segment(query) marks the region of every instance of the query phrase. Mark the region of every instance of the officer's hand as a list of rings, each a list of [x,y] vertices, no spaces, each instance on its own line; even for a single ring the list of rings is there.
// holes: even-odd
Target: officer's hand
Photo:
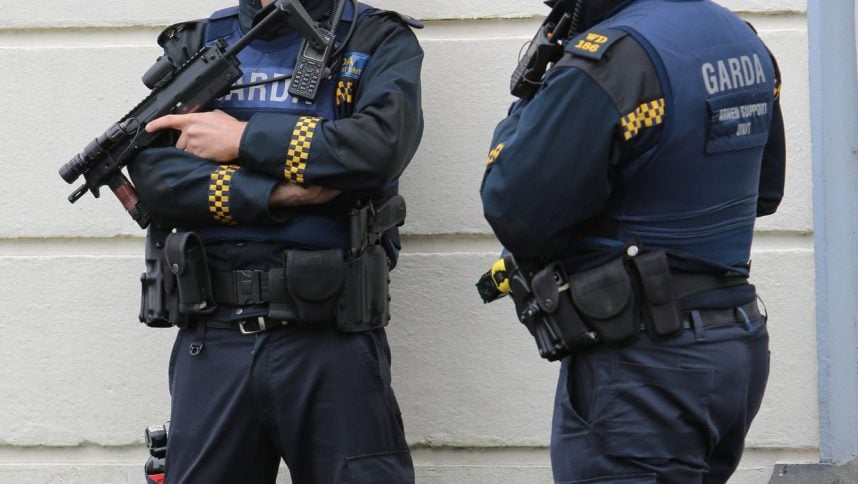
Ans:
[[[310,185],[306,186],[301,186],[283,181],[278,183],[272,191],[269,200],[270,207],[294,207],[310,205],[314,205],[326,203],[339,195],[342,191]]]
[[[150,133],[165,129],[174,129],[182,131],[175,147],[202,158],[221,163],[233,161],[238,158],[240,140],[247,123],[240,121],[224,112],[219,110],[209,112],[188,114],[182,115],[167,115],[151,121],[146,125],[146,131]]]

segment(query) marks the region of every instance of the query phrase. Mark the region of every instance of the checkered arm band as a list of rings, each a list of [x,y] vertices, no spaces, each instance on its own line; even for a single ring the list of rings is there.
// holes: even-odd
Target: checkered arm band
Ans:
[[[211,173],[209,191],[209,209],[215,220],[219,223],[226,225],[238,225],[231,212],[230,199],[230,189],[232,180],[239,167],[236,165],[223,165]]]
[[[495,148],[491,150],[486,161],[486,165],[488,166],[494,163],[500,155],[504,147],[504,143],[499,143]]]
[[[346,81],[340,80],[338,82],[336,94],[336,102],[337,106],[344,104],[352,104],[354,99],[354,93],[355,83],[351,81]]]
[[[304,116],[299,119],[294,128],[289,146],[285,163],[284,176],[289,181],[300,185],[304,183],[304,174],[306,169],[314,134],[317,126],[321,118]]]
[[[625,140],[629,141],[635,137],[645,128],[649,128],[663,124],[666,112],[664,97],[650,102],[643,103],[634,110],[621,118],[620,122]]]

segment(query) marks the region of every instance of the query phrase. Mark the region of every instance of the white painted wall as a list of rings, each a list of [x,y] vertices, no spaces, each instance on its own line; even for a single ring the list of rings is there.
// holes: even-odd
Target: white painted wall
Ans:
[[[0,83],[6,91],[0,114],[0,265],[0,481],[19,483],[66,482],[140,482],[145,452],[140,439],[143,427],[167,419],[166,366],[173,330],[148,330],[136,322],[142,247],[141,234],[109,193],[103,201],[86,197],[73,206],[64,201],[71,189],[56,175],[56,169],[146,94],[138,78],[159,53],[153,41],[161,27],[177,20],[202,17],[231,1],[143,2],[42,1],[37,3],[0,1]],[[402,182],[410,211],[401,266],[394,275],[394,322],[390,328],[396,386],[422,483],[551,482],[546,449],[556,366],[539,360],[528,333],[514,321],[508,301],[483,307],[472,286],[498,250],[482,217],[477,193],[492,130],[506,110],[508,77],[522,43],[531,36],[545,7],[537,0],[384,0],[375,4],[431,20],[419,36],[426,52],[424,73],[426,129],[423,145]],[[723,2],[753,22],[779,58],[785,81],[783,95],[789,142],[788,194],[779,214],[761,222],[753,256],[756,281],[769,309],[773,367],[766,401],[749,438],[749,450],[735,483],[767,482],[774,461],[816,461],[819,447],[816,375],[807,45],[804,0],[732,0]]]

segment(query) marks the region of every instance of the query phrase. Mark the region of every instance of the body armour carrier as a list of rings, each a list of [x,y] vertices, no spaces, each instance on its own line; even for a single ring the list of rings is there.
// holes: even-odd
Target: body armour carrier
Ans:
[[[585,234],[585,243],[599,246],[622,245],[624,241],[637,240],[646,246],[663,248],[675,253],[687,253],[717,264],[738,268],[745,267],[749,261],[763,153],[768,138],[773,109],[776,71],[768,51],[751,28],[721,7],[707,0],[638,0],[612,17],[590,29],[591,33],[607,32],[611,39],[629,34],[645,49],[656,68],[665,98],[649,100],[622,120],[622,132],[628,137],[658,117],[663,117],[664,129],[659,146],[620,168],[620,176],[613,195],[595,227]],[[566,49],[574,55],[573,42]]]
[[[338,83],[346,80],[356,86],[360,79],[354,79],[355,68],[345,68],[357,64],[362,69],[370,60],[369,53],[351,52],[347,47],[345,53],[332,67],[333,76],[322,80],[316,100],[312,102],[288,95],[289,79],[235,90],[215,101],[212,108],[222,110],[241,120],[248,120],[254,113],[265,112],[282,113],[324,118],[330,120],[350,116],[351,104],[336,103]],[[346,217],[349,207],[339,204],[335,206],[310,207],[300,210],[283,225],[251,226],[223,226],[194,229],[205,243],[233,240],[279,243],[303,247],[328,248],[348,248],[349,229]],[[238,54],[244,74],[241,85],[262,81],[279,76],[291,76],[303,38],[295,33],[290,35],[282,35],[269,40],[258,39]],[[243,35],[239,20],[239,7],[232,7],[214,13],[207,22],[205,37],[206,45],[222,37],[230,45]],[[360,4],[356,13],[351,2],[347,2],[336,36],[341,43],[347,36],[352,23],[373,12],[373,8]],[[392,195],[396,193],[396,182],[383,191]]]

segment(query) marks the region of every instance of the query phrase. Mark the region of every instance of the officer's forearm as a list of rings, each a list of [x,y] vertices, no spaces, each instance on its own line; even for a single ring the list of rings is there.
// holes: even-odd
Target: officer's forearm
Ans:
[[[219,165],[172,148],[158,148],[143,151],[129,167],[129,173],[138,189],[141,199],[157,218],[188,227],[210,225],[269,224],[282,222],[281,212],[274,213],[268,203],[278,181],[233,165]]]
[[[281,181],[274,187],[269,197],[269,206],[274,209],[312,205],[316,205],[326,203],[337,197],[342,191],[315,186],[300,186],[283,181]]]

